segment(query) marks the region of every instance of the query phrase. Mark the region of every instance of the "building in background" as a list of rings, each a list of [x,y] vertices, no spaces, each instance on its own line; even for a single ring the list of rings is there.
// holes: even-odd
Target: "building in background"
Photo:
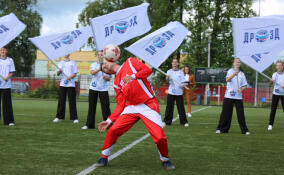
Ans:
[[[91,80],[90,69],[91,64],[96,61],[98,61],[98,59],[95,51],[76,51],[70,55],[70,59],[74,61],[76,61],[77,67],[79,72],[77,77],[77,81],[79,81],[80,87],[80,95],[87,95],[88,93],[89,84]],[[34,67],[34,72],[35,78],[46,78],[47,76],[52,77],[56,76],[56,74],[57,70],[54,64],[39,50],[38,49],[36,55],[37,55]],[[110,84],[109,89],[109,93],[110,95],[114,95],[114,91],[112,86],[113,80],[113,79],[109,82]],[[62,57],[61,57],[54,60],[53,61],[57,64],[64,58]]]

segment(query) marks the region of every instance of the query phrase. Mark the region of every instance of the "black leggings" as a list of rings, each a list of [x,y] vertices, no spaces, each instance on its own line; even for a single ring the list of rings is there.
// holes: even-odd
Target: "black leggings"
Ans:
[[[184,104],[183,96],[181,95],[174,95],[168,94],[167,99],[167,104],[166,108],[164,121],[167,125],[171,125],[173,117],[174,107],[175,100],[176,100],[178,112],[180,120],[180,124],[185,125],[183,124],[188,123],[187,119],[186,118]]]
[[[281,102],[283,110],[284,112],[284,96],[276,95],[273,94],[272,99],[271,109],[270,116],[269,125],[273,125],[274,124],[275,116],[279,100],[281,100]]]
[[[233,112],[233,107],[235,103],[236,108],[238,121],[242,134],[245,134],[248,130],[245,119],[244,112],[243,101],[238,99],[236,99],[224,98],[222,110],[220,117],[219,123],[217,129],[221,131],[223,133],[228,133],[231,125],[232,116]]]

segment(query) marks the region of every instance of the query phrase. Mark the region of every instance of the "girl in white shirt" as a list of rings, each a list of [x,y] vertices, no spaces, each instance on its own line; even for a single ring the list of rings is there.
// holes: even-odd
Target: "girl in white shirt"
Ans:
[[[14,118],[12,105],[11,92],[11,78],[13,74],[14,71],[15,73],[15,68],[14,64],[13,59],[6,56],[7,52],[6,48],[0,48],[0,118],[1,116],[1,99],[2,97],[3,109],[2,108],[3,112],[4,125],[14,126]]]
[[[69,54],[64,56],[64,60],[59,63],[58,65],[59,69],[57,73],[58,76],[61,75],[61,77],[59,93],[58,105],[56,117],[56,118],[52,121],[56,123],[61,121],[65,119],[66,96],[68,94],[69,105],[70,119],[71,120],[73,120],[73,123],[78,123],[77,109],[76,104],[76,99],[75,82],[74,78],[75,78],[78,72],[77,66],[75,61],[71,61],[69,57],[70,56]]]
[[[274,83],[274,87],[273,91],[271,108],[270,117],[269,123],[268,130],[272,130],[272,129],[274,122],[276,112],[279,100],[281,100],[281,102],[283,110],[284,112],[284,77],[283,68],[283,64],[281,61],[277,61],[276,64],[276,68],[277,72],[275,72],[272,76],[272,82]]]
[[[242,91],[246,89],[247,83],[246,77],[245,77],[244,73],[239,70],[241,63],[240,59],[235,57],[234,61],[233,66],[234,67],[229,70],[228,70],[226,78],[227,86],[225,97],[223,102],[223,106],[219,122],[216,133],[220,134],[221,133],[228,133],[231,125],[232,116],[233,112],[233,107],[235,104],[237,113],[238,121],[242,134],[250,135],[248,134],[250,134],[247,127],[245,120],[244,110],[242,98]]]
[[[168,70],[166,79],[169,81],[169,85],[167,99],[167,104],[165,114],[164,123],[167,125],[171,125],[173,117],[174,108],[174,104],[176,100],[178,112],[180,120],[180,124],[186,126],[184,127],[188,127],[188,121],[187,121],[185,112],[183,96],[182,87],[181,83],[182,83],[186,82],[183,71],[179,69],[179,63],[177,59],[173,59],[172,64],[172,69]],[[180,83],[175,82],[173,79],[174,79],[180,82]]]
[[[88,99],[89,103],[88,115],[87,118],[86,125],[81,128],[81,129],[85,130],[86,129],[94,129],[95,127],[96,106],[98,97],[100,98],[101,106],[101,110],[104,122],[110,115],[111,115],[108,91],[108,86],[107,81],[110,81],[111,77],[111,75],[102,72],[101,70],[101,66],[99,63],[95,62],[91,65],[90,71],[92,78],[89,88],[89,95]],[[101,50],[98,54],[99,59],[103,60],[102,54]]]

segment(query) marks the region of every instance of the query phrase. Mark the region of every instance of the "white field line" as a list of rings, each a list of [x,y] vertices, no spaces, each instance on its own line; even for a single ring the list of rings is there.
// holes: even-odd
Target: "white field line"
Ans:
[[[136,145],[144,140],[150,136],[149,132],[148,134],[145,135],[136,140],[130,144],[121,149],[110,156],[108,157],[108,161],[110,161],[115,158],[119,156],[125,152],[129,150]],[[94,163],[94,164],[83,170],[79,173],[76,175],[86,175],[90,173],[96,169],[97,167],[96,168],[96,163]],[[191,112],[194,113],[207,109],[212,107],[211,106],[207,106],[209,107],[205,107]],[[173,119],[173,123],[174,122],[179,118],[177,117]]]

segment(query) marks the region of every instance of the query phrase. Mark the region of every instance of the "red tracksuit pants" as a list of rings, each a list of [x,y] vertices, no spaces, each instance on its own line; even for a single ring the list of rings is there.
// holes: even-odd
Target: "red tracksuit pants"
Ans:
[[[162,128],[160,126],[149,119],[138,113],[134,113],[136,114],[124,114],[119,117],[113,125],[108,131],[106,135],[106,136],[102,150],[102,154],[105,156],[109,156],[113,147],[117,140],[119,136],[123,135],[126,132],[138,121],[141,119],[151,136],[153,140],[156,144],[160,154],[160,158],[163,162],[168,160],[168,148],[167,139]]]

